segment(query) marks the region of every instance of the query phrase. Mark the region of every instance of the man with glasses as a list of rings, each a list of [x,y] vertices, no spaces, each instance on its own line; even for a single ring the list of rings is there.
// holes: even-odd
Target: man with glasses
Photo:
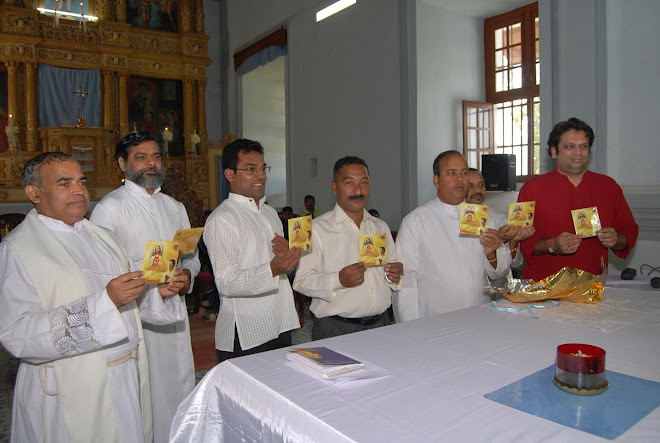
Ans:
[[[165,241],[173,239],[177,230],[191,228],[184,205],[173,198],[160,192],[165,173],[161,159],[161,150],[154,135],[147,132],[132,132],[117,143],[115,158],[125,175],[125,184],[107,195],[97,204],[90,218],[94,223],[107,228],[114,233],[126,249],[135,269],[140,269],[147,241]],[[177,283],[182,285],[175,296],[155,299],[153,303],[139,303],[149,361],[154,423],[154,442],[166,442],[169,438],[169,429],[178,405],[193,389],[195,377],[188,316],[183,296],[192,289],[192,277],[198,274],[200,267],[197,250],[192,254],[183,255],[180,267],[169,284]],[[158,285],[148,285],[147,291],[151,290]]]
[[[230,195],[210,215],[205,225],[204,238],[213,268],[216,285],[220,296],[220,304],[215,333],[215,343],[220,363],[229,358],[261,352],[291,345],[291,330],[300,327],[287,274],[297,267],[301,251],[297,248],[289,249],[288,242],[283,236],[282,224],[276,211],[265,203],[265,188],[270,167],[264,161],[264,150],[260,143],[245,139],[239,139],[226,146],[222,155],[225,176],[230,185]]]

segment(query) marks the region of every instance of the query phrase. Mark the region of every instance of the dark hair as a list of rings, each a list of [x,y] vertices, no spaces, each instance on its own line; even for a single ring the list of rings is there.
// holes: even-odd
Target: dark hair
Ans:
[[[292,207],[288,206],[285,206],[284,208],[283,206],[282,213],[286,212],[290,212],[293,213],[293,211]]]
[[[434,175],[439,175],[439,164],[441,160],[451,154],[456,154],[462,157],[464,156],[458,151],[456,150],[449,150],[441,153],[436,157],[433,163],[433,171]]]
[[[371,216],[378,217],[379,219],[379,211],[373,208],[371,209],[369,209],[368,212]]]
[[[251,152],[257,152],[263,156],[264,152],[263,146],[259,142],[246,139],[238,139],[224,147],[222,154],[222,163],[224,169],[231,169],[236,171],[238,163],[239,151],[244,154],[248,154]]]
[[[63,162],[73,160],[73,158],[70,154],[58,151],[48,152],[40,154],[26,162],[22,174],[22,180],[23,186],[32,185],[37,186],[43,192],[41,181],[41,169],[43,165],[50,164],[55,161]]]
[[[127,162],[131,147],[150,141],[156,142],[159,152],[161,152],[161,147],[155,135],[148,132],[141,131],[139,132],[131,132],[120,140],[117,144],[114,158],[117,162],[121,157]]]
[[[307,200],[309,198],[313,200],[315,203],[315,197],[313,195],[309,195],[309,194],[305,196],[304,199],[305,200]]]
[[[553,128],[549,136],[547,144],[548,145],[547,149],[549,154],[552,155],[551,150],[552,147],[557,148],[563,134],[571,130],[580,131],[585,132],[589,142],[589,149],[593,144],[595,137],[593,129],[585,122],[574,117],[564,121],[557,123]]]
[[[359,157],[353,156],[348,156],[338,159],[334,165],[333,172],[333,180],[336,181],[339,172],[342,167],[355,164],[364,166],[367,171],[367,174],[369,174],[369,169],[365,161]]]

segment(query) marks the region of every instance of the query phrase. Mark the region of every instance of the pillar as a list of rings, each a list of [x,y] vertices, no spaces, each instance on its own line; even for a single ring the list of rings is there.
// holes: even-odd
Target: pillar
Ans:
[[[30,152],[37,151],[38,141],[38,77],[37,79],[38,66],[36,62],[25,62],[26,76],[26,83],[25,87],[26,93],[26,137],[27,151]]]

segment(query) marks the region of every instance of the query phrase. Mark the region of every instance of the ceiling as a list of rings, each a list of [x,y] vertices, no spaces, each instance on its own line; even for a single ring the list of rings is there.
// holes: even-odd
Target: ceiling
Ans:
[[[448,10],[465,15],[477,18],[486,18],[503,13],[534,2],[531,0],[422,0],[430,4],[433,4]]]

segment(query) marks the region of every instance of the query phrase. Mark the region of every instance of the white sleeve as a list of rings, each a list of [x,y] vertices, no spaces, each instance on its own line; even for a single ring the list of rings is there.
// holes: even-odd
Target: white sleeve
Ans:
[[[4,264],[0,269],[0,342],[15,357],[37,364],[68,357],[100,349],[126,339],[128,334],[119,312],[108,296],[105,288],[47,312],[42,308],[40,299],[22,263],[18,260],[9,243],[3,242],[0,248],[0,260]]]
[[[417,276],[420,265],[420,248],[419,241],[421,240],[420,229],[418,225],[418,218],[408,216],[402,220],[401,226],[397,236],[396,245],[396,252],[398,260],[404,265],[404,277],[401,289],[397,292],[393,294],[393,308],[397,322],[403,322],[413,320],[420,317],[418,288],[417,283]]]

